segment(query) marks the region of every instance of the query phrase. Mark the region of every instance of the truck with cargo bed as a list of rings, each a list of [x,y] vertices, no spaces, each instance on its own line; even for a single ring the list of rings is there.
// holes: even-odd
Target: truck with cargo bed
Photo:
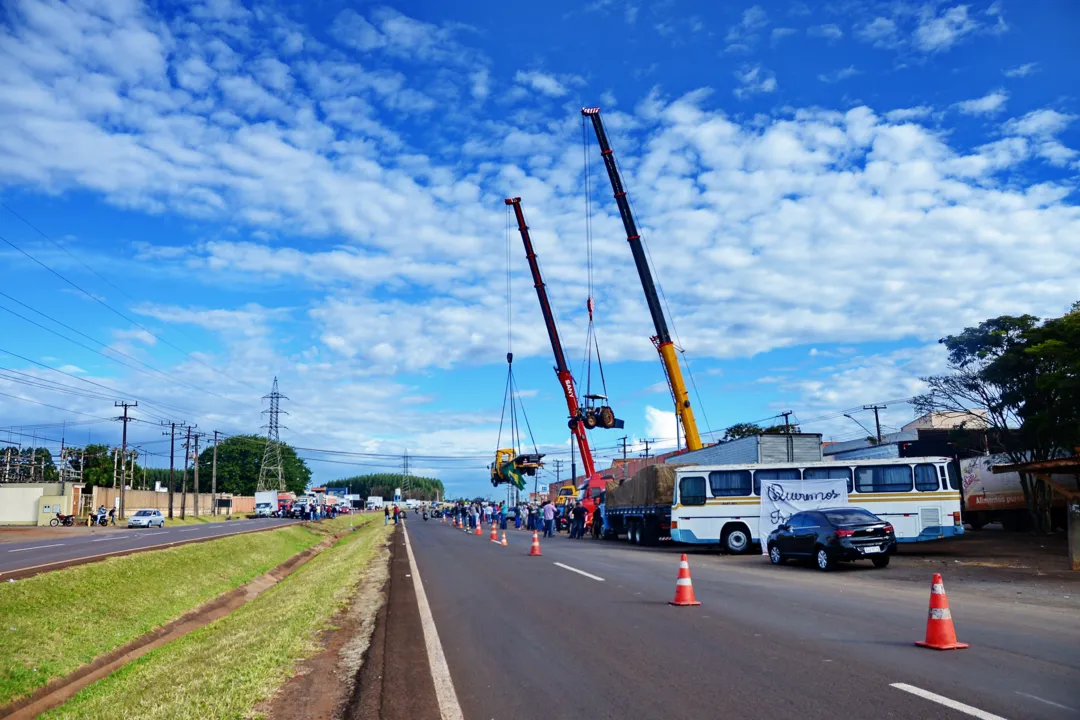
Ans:
[[[671,537],[671,513],[675,487],[676,471],[680,464],[661,464],[644,467],[629,479],[608,482],[602,507],[603,537],[612,539],[624,534],[630,544],[653,545]]]
[[[271,491],[257,491],[255,494],[255,513],[257,517],[271,517],[275,515],[278,509],[278,493],[275,489]]]

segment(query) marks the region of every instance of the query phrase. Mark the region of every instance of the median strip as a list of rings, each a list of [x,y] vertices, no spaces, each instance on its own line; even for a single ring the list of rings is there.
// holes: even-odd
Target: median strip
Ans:
[[[0,705],[17,700],[175,619],[266,572],[325,539],[328,534],[345,526],[330,523],[313,526],[290,525],[267,533],[243,534],[147,553],[112,558],[99,563],[42,574],[24,581],[0,583],[0,617],[4,617],[3,641],[0,645]]]

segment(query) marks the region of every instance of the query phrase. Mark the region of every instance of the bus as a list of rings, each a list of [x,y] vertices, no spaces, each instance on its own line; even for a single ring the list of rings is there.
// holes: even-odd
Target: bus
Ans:
[[[861,507],[893,524],[898,542],[924,542],[962,535],[960,480],[949,458],[941,457],[831,460],[800,463],[787,463],[687,466],[678,468],[671,517],[671,539],[677,542],[701,544],[720,544],[732,552],[746,552],[774,527],[760,528],[760,490],[762,483],[772,480],[847,479],[848,506]]]

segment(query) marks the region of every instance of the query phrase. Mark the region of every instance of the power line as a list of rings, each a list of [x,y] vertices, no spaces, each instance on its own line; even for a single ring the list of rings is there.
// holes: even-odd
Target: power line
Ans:
[[[145,331],[159,341],[187,357],[193,361],[234,382],[255,389],[253,385],[236,379],[191,354],[171,342],[160,337],[144,326],[113,307],[100,298],[90,293],[57,271],[2,236],[1,240],[34,262],[65,282],[127,321]],[[7,204],[0,203],[10,212],[33,229],[40,235],[88,268],[96,275],[115,287],[112,283],[77,258],[42,231],[13,210]],[[132,300],[139,302],[125,293],[120,291]]]

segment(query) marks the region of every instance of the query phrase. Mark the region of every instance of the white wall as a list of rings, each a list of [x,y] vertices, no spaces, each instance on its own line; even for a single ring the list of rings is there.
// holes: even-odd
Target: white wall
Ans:
[[[44,493],[44,487],[19,487],[8,486],[0,488],[0,524],[36,524],[38,513],[38,501]]]

